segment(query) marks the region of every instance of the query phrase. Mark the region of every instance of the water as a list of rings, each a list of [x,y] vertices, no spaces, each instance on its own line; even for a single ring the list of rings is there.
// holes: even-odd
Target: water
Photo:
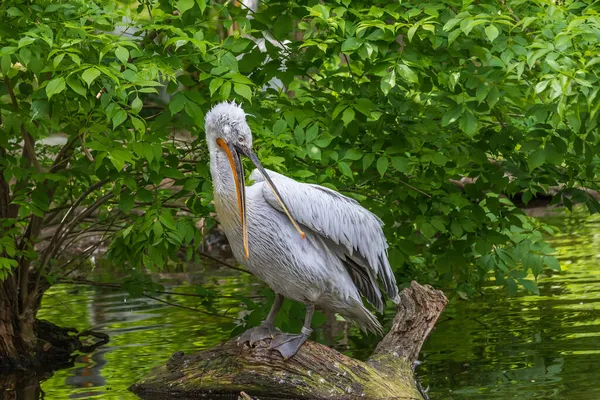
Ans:
[[[425,363],[419,370],[421,378],[431,387],[432,399],[600,399],[600,218],[595,218],[584,221],[579,214],[568,217],[562,215],[549,218],[550,222],[561,225],[564,233],[550,241],[559,251],[563,272],[542,278],[539,283],[541,296],[532,296],[524,294],[508,299],[496,291],[491,291],[490,295],[470,302],[452,301],[420,354]]]
[[[550,222],[561,226],[563,233],[552,240],[560,255],[564,272],[540,278],[541,296],[521,294],[514,298],[506,298],[503,291],[489,288],[485,297],[472,301],[452,300],[420,354],[423,364],[418,369],[419,378],[425,386],[429,385],[431,399],[600,399],[600,218],[584,219],[579,213],[567,216],[561,214],[548,218]],[[176,351],[194,351],[215,345],[228,337],[234,325],[232,320],[171,307],[146,298],[132,299],[125,294],[108,288],[66,285],[57,285],[45,297],[40,316],[58,324],[83,330],[92,328],[109,334],[112,341],[91,354],[79,356],[74,366],[57,372],[41,385],[47,399],[88,398],[117,399],[136,399],[126,389],[155,365],[163,363]],[[234,271],[198,268],[192,268],[187,273],[165,274],[159,278],[174,290],[193,292],[192,285],[212,286],[224,293],[242,293],[259,297],[261,285],[251,278]],[[225,297],[214,306],[219,315],[235,317],[244,310],[237,307],[238,300]],[[161,298],[192,308],[197,306],[198,298],[162,295]],[[351,349],[345,353],[367,355],[370,349]],[[337,348],[346,349],[347,339],[337,341]]]

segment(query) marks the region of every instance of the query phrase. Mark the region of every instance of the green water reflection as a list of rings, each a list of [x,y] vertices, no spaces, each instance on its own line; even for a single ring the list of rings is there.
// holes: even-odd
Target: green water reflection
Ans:
[[[503,291],[490,288],[485,297],[472,301],[452,301],[422,351],[421,358],[424,362],[417,370],[423,385],[430,386],[431,399],[509,399],[517,397],[525,399],[600,399],[600,218],[585,219],[583,214],[575,213],[567,216],[561,214],[545,217],[550,223],[561,227],[563,233],[552,240],[560,255],[564,271],[540,279],[541,296],[520,295],[507,300]],[[92,328],[110,334],[111,342],[91,354],[78,357],[75,367],[59,371],[41,385],[47,399],[88,398],[135,399],[126,389],[155,365],[162,363],[176,351],[192,351],[212,346],[227,338],[234,325],[230,319],[212,317],[182,309],[169,307],[149,299],[132,299],[125,294],[106,288],[59,285],[51,290],[45,298],[40,316],[60,325],[75,327],[80,330]],[[194,272],[157,277],[178,290],[192,290],[190,285],[200,284],[214,287],[224,293],[259,294],[261,286],[253,280],[234,271],[213,270],[209,273],[201,269]],[[225,298],[215,304],[219,312],[234,317],[244,310],[237,308],[237,300]],[[350,337],[338,339],[337,348],[345,349],[347,343],[359,343],[361,339],[350,331]],[[189,307],[196,307],[197,298],[171,298]],[[368,354],[369,348],[353,349],[358,356]]]
[[[546,217],[547,222],[561,227],[563,233],[551,240],[560,255],[563,272],[540,278],[541,297],[522,295],[509,299],[494,291],[484,298],[471,302],[455,301],[450,304],[423,350],[421,356],[425,363],[418,369],[421,379],[431,386],[432,399],[509,399],[513,398],[536,399],[600,399],[600,218],[585,219],[582,214],[576,213],[568,216],[562,214]]]

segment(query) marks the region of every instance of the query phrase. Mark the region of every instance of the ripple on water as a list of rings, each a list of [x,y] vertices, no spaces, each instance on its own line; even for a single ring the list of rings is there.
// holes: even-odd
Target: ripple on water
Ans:
[[[510,299],[490,297],[469,302],[451,302],[445,314],[454,318],[440,323],[423,349],[422,356],[426,361],[419,369],[420,377],[431,386],[431,399],[508,399],[512,398],[535,399],[600,399],[600,259],[598,255],[600,240],[600,223],[595,219],[586,223],[579,221],[583,235],[571,228],[569,232],[553,239],[552,244],[559,251],[563,272],[540,278],[541,296],[520,296]]]

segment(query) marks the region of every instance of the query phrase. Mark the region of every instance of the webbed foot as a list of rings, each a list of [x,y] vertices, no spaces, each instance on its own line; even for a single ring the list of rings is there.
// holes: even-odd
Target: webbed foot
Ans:
[[[280,331],[272,325],[266,324],[262,324],[256,327],[251,328],[244,332],[238,339],[238,344],[241,345],[248,343],[252,347],[258,342],[267,339],[273,339]]]
[[[302,333],[298,334],[280,333],[276,334],[274,340],[271,342],[270,349],[277,350],[286,360],[294,356],[298,352],[301,347],[308,339],[312,331],[312,329],[302,328]]]

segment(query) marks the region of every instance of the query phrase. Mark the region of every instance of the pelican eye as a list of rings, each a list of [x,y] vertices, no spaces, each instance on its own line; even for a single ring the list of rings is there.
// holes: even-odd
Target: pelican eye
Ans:
[[[243,143],[244,141],[244,137],[241,135],[238,136],[238,141],[239,143]]]

